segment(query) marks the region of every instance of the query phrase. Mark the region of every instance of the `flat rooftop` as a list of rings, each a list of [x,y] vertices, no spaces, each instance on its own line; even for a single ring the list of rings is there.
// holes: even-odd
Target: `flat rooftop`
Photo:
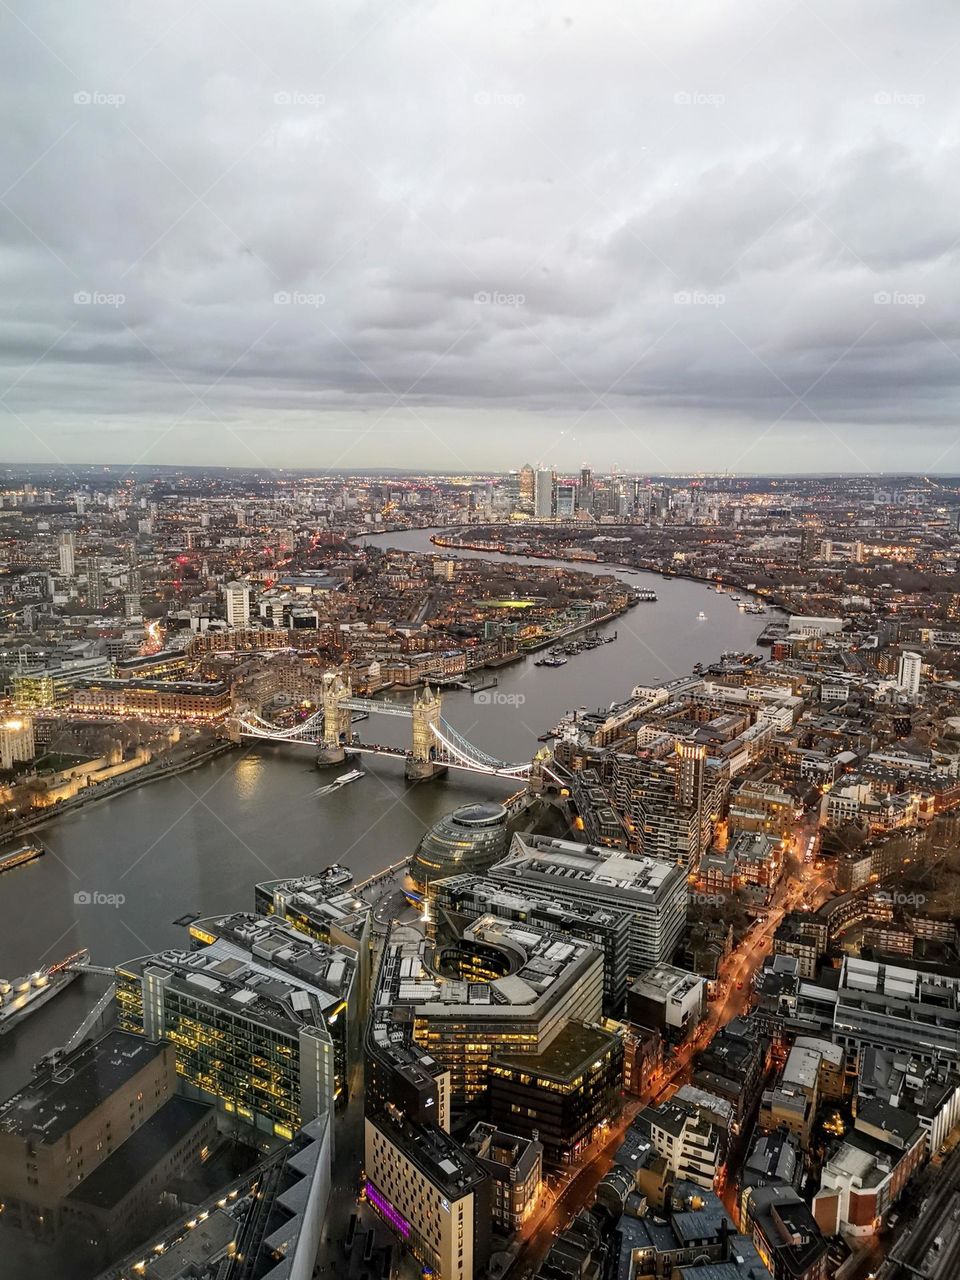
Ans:
[[[562,881],[601,893],[613,891],[634,899],[643,898],[653,901],[666,886],[683,877],[683,871],[674,863],[663,859],[647,857],[630,857],[613,849],[542,837],[526,838],[516,835],[507,858],[495,865],[490,874],[499,880],[510,877],[541,876],[557,887]]]
[[[565,1082],[581,1074],[585,1067],[607,1052],[616,1041],[616,1036],[585,1025],[570,1021],[564,1027],[548,1046],[537,1055],[496,1055],[493,1061],[506,1066],[522,1070],[532,1076],[543,1077]]]
[[[0,1108],[0,1130],[42,1143],[55,1143],[84,1117],[101,1105],[116,1091],[162,1054],[166,1045],[121,1031],[111,1031],[95,1043],[66,1058],[53,1069],[38,1073],[28,1085]]]
[[[118,1204],[198,1125],[212,1112],[212,1108],[204,1104],[175,1096],[165,1104],[70,1193],[68,1201],[76,1204],[93,1206],[106,1211]]]
[[[201,951],[189,952],[170,950],[117,966],[117,973],[140,977],[148,971],[167,973],[176,989],[198,1000],[214,1004],[234,1014],[292,1031],[296,1025],[324,1026],[324,1015],[333,1011],[341,999],[318,984],[313,975],[293,971],[259,959],[229,940],[219,939]]]
[[[404,1120],[398,1120],[385,1113],[367,1118],[433,1182],[443,1190],[451,1202],[460,1199],[487,1176],[483,1169],[464,1148],[449,1135],[435,1125],[415,1126]]]

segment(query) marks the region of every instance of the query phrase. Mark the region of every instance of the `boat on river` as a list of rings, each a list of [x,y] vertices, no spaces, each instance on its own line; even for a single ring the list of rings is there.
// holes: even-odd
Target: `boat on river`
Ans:
[[[54,965],[42,968],[30,974],[11,980],[0,978],[0,1037],[6,1034],[31,1013],[45,1004],[72,982],[79,974],[81,966],[89,962],[89,951],[82,949]]]

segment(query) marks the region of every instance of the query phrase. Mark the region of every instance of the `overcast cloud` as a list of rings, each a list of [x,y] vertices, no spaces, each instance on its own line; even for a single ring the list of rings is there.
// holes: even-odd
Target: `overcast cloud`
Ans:
[[[344,0],[175,0],[162,5],[11,0],[3,4],[0,355],[0,458],[7,461],[208,462],[271,466],[505,468],[526,462],[639,470],[960,470],[960,125],[956,68],[960,50],[960,8],[955,1],[622,0],[354,3]]]

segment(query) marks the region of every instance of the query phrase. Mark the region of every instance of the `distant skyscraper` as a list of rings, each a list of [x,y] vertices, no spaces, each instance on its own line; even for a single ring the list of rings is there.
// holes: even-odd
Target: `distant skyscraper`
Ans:
[[[535,475],[534,514],[539,518],[548,518],[554,514],[554,475],[552,471],[544,470],[538,470]]]
[[[556,516],[561,517],[571,517],[575,515],[577,504],[577,487],[573,482],[557,483],[556,490]]]
[[[236,581],[227,585],[225,590],[227,619],[228,624],[233,627],[245,627],[249,625],[250,617],[250,589],[244,582]]]
[[[901,654],[898,666],[897,684],[901,690],[911,698],[917,698],[919,694],[922,664],[921,654],[908,651]]]
[[[75,540],[73,532],[67,532],[60,535],[59,544],[59,559],[61,576],[72,578],[75,574]]]
[[[529,464],[525,464],[519,471],[519,496],[521,503],[527,503],[532,510],[535,494],[535,471]]]
[[[104,607],[104,586],[99,557],[91,556],[86,561],[87,595],[88,605],[92,608],[100,610]]]

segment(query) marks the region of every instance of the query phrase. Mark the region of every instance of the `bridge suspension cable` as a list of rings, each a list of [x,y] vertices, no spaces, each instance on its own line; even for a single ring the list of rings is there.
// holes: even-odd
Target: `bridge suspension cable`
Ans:
[[[471,743],[441,717],[439,724],[431,724],[431,730],[438,741],[460,763],[478,768],[485,772],[517,777],[529,774],[531,767],[530,763],[512,763],[499,760]]]
[[[312,731],[321,729],[323,721],[323,712],[319,710],[299,725],[286,729],[280,729],[264,719],[257,712],[249,711],[243,714],[238,714],[236,718],[239,724],[253,735],[278,740],[294,740],[311,735]]]

